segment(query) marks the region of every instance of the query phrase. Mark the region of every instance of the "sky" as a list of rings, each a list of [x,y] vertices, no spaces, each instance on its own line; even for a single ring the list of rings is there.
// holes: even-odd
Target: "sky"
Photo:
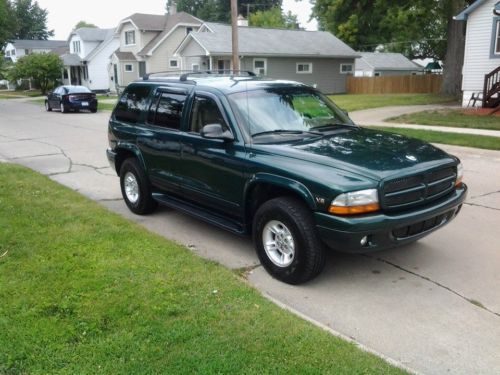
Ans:
[[[54,39],[64,40],[68,38],[69,34],[73,28],[81,19],[98,26],[102,28],[115,28],[120,20],[134,13],[140,13],[161,14],[165,13],[165,6],[166,0],[145,0],[141,1],[133,0],[85,0],[84,5],[81,1],[71,0],[37,0],[41,7],[48,10],[48,29],[55,29],[55,34]],[[308,23],[311,5],[308,0],[283,0],[283,7],[286,12],[290,11],[297,15],[301,26],[309,30],[317,30],[317,25],[315,21]]]

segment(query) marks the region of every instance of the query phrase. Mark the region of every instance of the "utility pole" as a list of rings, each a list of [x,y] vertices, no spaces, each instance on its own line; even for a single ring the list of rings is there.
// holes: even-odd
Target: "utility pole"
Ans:
[[[239,52],[238,45],[238,28],[237,19],[238,15],[237,0],[231,0],[231,14],[232,36],[232,54],[233,70],[240,70]]]

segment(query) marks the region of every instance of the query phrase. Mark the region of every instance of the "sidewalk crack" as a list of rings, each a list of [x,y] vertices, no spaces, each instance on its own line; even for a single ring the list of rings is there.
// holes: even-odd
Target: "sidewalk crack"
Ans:
[[[439,287],[448,291],[471,304],[484,310],[491,314],[496,315],[494,316],[500,317],[500,313],[498,313],[486,307],[481,303],[471,298],[469,298],[450,288],[426,276],[421,275],[382,258],[376,257],[371,256],[367,254],[360,254],[361,256],[375,260],[386,264],[398,269],[402,271],[429,282]]]
[[[480,207],[489,209],[493,210],[500,211],[500,209],[496,208],[474,203],[465,202],[464,204],[466,205]]]

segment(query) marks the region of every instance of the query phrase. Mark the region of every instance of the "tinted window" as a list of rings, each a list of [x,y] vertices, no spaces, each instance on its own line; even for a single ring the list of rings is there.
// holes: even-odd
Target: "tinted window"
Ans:
[[[120,121],[131,123],[137,123],[139,119],[141,111],[146,108],[146,102],[150,92],[150,88],[143,86],[131,86],[133,87],[128,87],[121,97],[116,107],[114,114],[115,118]]]
[[[151,104],[148,116],[148,123],[156,125],[180,130],[182,113],[186,96],[181,94],[168,93],[164,92],[159,92],[156,97],[156,100]]]
[[[200,133],[201,129],[206,125],[211,124],[215,124],[217,123],[223,125],[224,128],[227,128],[223,117],[215,101],[209,98],[200,97],[196,97],[194,101],[191,115],[190,124],[190,132]]]
[[[76,93],[91,93],[91,89],[90,91],[87,87],[81,86],[70,86],[72,87],[67,87],[68,94],[69,93],[71,94]]]

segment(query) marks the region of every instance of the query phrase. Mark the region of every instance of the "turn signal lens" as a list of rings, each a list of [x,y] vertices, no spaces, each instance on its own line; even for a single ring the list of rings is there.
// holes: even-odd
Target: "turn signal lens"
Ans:
[[[333,206],[333,205],[329,207],[329,212],[333,214],[340,215],[351,215],[367,213],[378,211],[380,210],[380,206],[377,202],[372,204],[357,206],[346,207],[338,206]]]
[[[463,166],[460,162],[457,166],[457,175],[455,185],[457,187],[461,187],[462,183],[463,175]]]
[[[332,202],[328,210],[330,213],[338,215],[352,215],[373,212],[380,210],[380,207],[378,197],[378,193],[376,189],[366,189],[366,190],[344,193],[337,196]]]

